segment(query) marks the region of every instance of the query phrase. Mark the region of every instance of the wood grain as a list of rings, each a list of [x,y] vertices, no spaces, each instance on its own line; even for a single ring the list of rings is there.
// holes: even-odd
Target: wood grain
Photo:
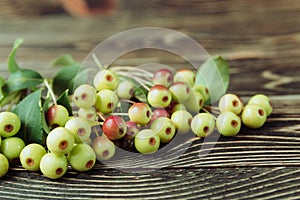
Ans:
[[[139,174],[135,175],[122,173],[111,169],[103,169],[99,168],[87,173],[79,174],[70,170],[63,178],[58,181],[49,180],[44,178],[37,173],[30,173],[19,168],[15,169],[18,173],[17,175],[8,174],[1,182],[1,196],[8,198],[47,199],[104,199],[108,198],[121,199],[230,199],[240,199],[241,197],[249,199],[272,199],[276,198],[281,199],[288,198],[292,199],[298,195],[299,179],[299,169],[295,167],[243,167],[233,168],[208,168],[170,169],[162,169],[150,174]]]
[[[0,21],[0,76],[7,78],[6,60],[14,40],[18,37],[23,37],[25,42],[16,55],[21,66],[37,70],[47,77],[53,77],[58,69],[51,66],[51,62],[59,55],[69,53],[81,63],[91,50],[100,42],[112,35],[131,28],[151,26],[165,27],[180,31],[195,39],[207,50],[210,55],[220,54],[229,62],[231,77],[229,91],[240,95],[245,104],[251,95],[258,93],[264,93],[270,96],[275,110],[261,129],[253,130],[245,128],[235,137],[221,137],[213,133],[211,142],[203,139],[192,139],[169,150],[164,159],[153,158],[151,168],[148,161],[141,156],[137,159],[123,154],[116,155],[116,159],[106,163],[97,163],[93,170],[81,174],[70,169],[62,179],[50,180],[42,176],[40,172],[32,173],[23,169],[18,165],[13,165],[8,174],[0,180],[0,197],[10,199],[132,199],[299,199],[300,149],[300,33],[300,3],[296,0],[239,1],[235,0],[213,1],[179,1],[167,0],[163,1],[130,0],[119,3],[118,12],[101,18],[74,18],[67,16],[50,16],[38,18],[33,17],[20,19],[10,18]],[[161,63],[177,68],[192,66],[179,56],[155,50],[141,50],[126,54],[118,59],[114,64],[136,66],[147,63]],[[202,57],[189,50],[195,60],[201,60]],[[190,148],[184,149],[184,154],[176,156],[185,145]],[[134,168],[144,171],[140,173],[129,173]],[[201,153],[207,156],[200,157]]]

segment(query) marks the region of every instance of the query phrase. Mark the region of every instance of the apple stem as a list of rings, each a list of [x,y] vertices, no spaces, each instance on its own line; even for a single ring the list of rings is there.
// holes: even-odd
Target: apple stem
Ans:
[[[130,103],[132,104],[137,103],[133,101],[128,99],[120,99],[120,101]]]
[[[115,115],[122,116],[128,116],[130,114],[126,113],[110,113],[110,115],[114,115],[113,116]]]
[[[55,105],[57,105],[57,103],[56,98],[52,89],[47,80],[48,79],[44,79],[44,83],[48,91],[48,95],[50,95],[52,100]]]
[[[147,85],[151,86],[154,84],[149,80],[144,80],[144,77],[140,77],[129,74],[118,74],[121,76],[127,77],[132,79],[136,81],[142,85],[142,86]]]
[[[213,115],[212,114],[210,111],[203,107],[202,110],[207,113],[210,113],[213,117],[216,121],[218,119]]]
[[[146,84],[150,83],[145,81],[145,80],[135,77],[130,77],[133,79],[137,82],[143,87],[147,90],[149,91],[150,89]]]
[[[220,111],[218,107],[207,105],[203,106],[203,108],[204,108],[211,111],[212,112],[218,114],[220,113]]]
[[[121,76],[128,77],[137,77],[148,80],[149,81],[153,80],[151,78],[151,77],[148,76],[144,74],[140,73],[132,72],[128,72],[116,71],[115,73]]]
[[[106,119],[103,115],[102,113],[98,112],[97,113],[98,115],[104,122]]]
[[[96,136],[99,137],[100,135],[97,129],[97,128],[94,127],[93,129]]]
[[[137,67],[127,66],[114,66],[110,69],[116,72],[123,71],[136,71],[140,72],[146,76],[151,78],[153,77],[153,73],[152,73],[148,71]]]
[[[107,66],[103,66],[100,61],[97,57],[95,53],[93,53],[92,56],[94,60],[94,61],[96,64],[100,69],[100,70],[104,70],[106,67]]]
[[[145,89],[149,91],[151,89],[143,83],[136,80],[136,81],[142,85]]]

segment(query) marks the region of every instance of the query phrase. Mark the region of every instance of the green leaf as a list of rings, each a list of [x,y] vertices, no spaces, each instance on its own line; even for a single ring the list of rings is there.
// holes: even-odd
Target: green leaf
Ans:
[[[140,101],[143,102],[147,103],[147,95],[148,91],[143,87],[141,86],[137,88],[136,88],[134,92],[134,97]]]
[[[98,71],[95,69],[87,68],[89,69],[85,69],[79,72],[78,73],[74,78],[72,87],[70,88],[69,89],[73,91],[74,90],[79,86],[83,84],[88,84],[92,85],[93,83],[92,84],[93,79],[91,77],[95,75]]]
[[[60,56],[56,59],[53,61],[53,66],[67,66],[72,65],[77,63],[70,54],[65,54],[61,56]]]
[[[65,67],[58,71],[53,80],[53,89],[55,94],[59,95],[63,93],[66,89],[70,89],[70,94],[72,94],[73,93],[74,79],[79,71],[80,69],[80,65],[78,64],[73,64],[75,65],[70,65]]]
[[[42,123],[43,129],[45,132],[45,133],[49,134],[50,130],[50,129],[47,123],[46,116],[46,112],[47,112],[49,108],[49,104],[51,99],[51,97],[49,97],[45,99],[42,99]]]
[[[43,88],[40,89],[32,93],[26,97],[14,108],[13,112],[19,116],[21,120],[22,123],[21,128],[17,135],[18,137],[22,138],[25,142],[27,144],[32,143],[36,143],[43,144],[44,140],[43,126],[42,121],[42,110],[40,104],[41,96]]]
[[[128,110],[132,104],[128,102],[124,101],[120,101],[119,104],[118,112],[123,113],[128,113]],[[127,121],[131,120],[130,119],[128,115],[127,115],[120,116],[123,118],[123,120]]]
[[[5,93],[4,92],[2,97],[0,97],[0,107],[1,107],[5,105],[9,104],[17,98],[19,97],[17,96],[19,96],[21,92],[19,91],[14,91],[16,92],[8,93],[10,94]]]
[[[37,72],[33,70],[27,69],[21,69],[17,71],[10,74],[9,78],[8,78],[6,88],[9,93],[20,90],[36,86],[42,83],[43,81],[43,79],[41,75]]]
[[[8,58],[8,69],[10,73],[13,73],[19,70],[20,69],[15,59],[16,52],[19,47],[20,47],[23,42],[23,39],[21,38],[17,38],[19,39],[16,39],[14,43],[13,48]]]
[[[212,104],[213,103],[217,102],[226,92],[228,88],[229,84],[229,80],[230,76],[229,71],[229,66],[227,62],[220,56],[214,56],[201,65],[196,75],[196,80],[195,84],[200,84],[205,86],[209,89],[210,95],[210,99],[208,102]]]
[[[57,100],[57,104],[64,106],[67,110],[68,110],[69,116],[73,116],[72,107],[71,107],[68,95],[68,91],[69,91],[68,89],[60,95]]]
[[[1,87],[6,84],[5,83],[4,77],[3,79],[0,75],[0,87]]]
[[[1,104],[1,99],[3,99],[5,95],[5,93],[2,88],[3,88],[5,84],[6,84],[4,79],[0,76],[0,106]]]

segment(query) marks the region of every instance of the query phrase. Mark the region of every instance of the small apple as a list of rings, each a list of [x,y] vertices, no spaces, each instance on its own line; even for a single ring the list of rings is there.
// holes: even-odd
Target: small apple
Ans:
[[[152,80],[154,84],[160,84],[165,86],[168,87],[173,83],[173,74],[170,70],[166,69],[160,69],[155,72]]]
[[[177,129],[178,132],[181,133],[187,133],[191,130],[190,129],[191,122],[193,118],[191,114],[188,111],[184,110],[177,110],[179,111],[175,111],[171,116],[171,120],[174,124]]]
[[[156,152],[158,150],[160,143],[160,138],[153,130],[149,129],[144,129],[137,133],[137,134],[134,140],[135,147],[137,150],[139,152],[143,154],[148,154]]]
[[[53,129],[48,135],[46,139],[46,144],[49,150],[53,153],[63,155],[69,153],[73,146],[75,141],[72,133],[67,129],[63,127],[58,127],[54,129]]]
[[[166,109],[162,108],[158,108],[154,110],[153,109],[153,114],[151,120],[150,124],[151,123],[158,118],[162,117],[166,117],[169,118],[170,116],[170,115]]]
[[[53,105],[47,110],[46,117],[47,121],[50,126],[54,128],[55,127],[63,127],[69,119],[69,114],[67,110],[64,106],[60,105]]]
[[[97,73],[94,78],[93,81],[94,86],[98,91],[106,89],[110,90],[114,90],[117,87],[118,83],[118,78],[111,70],[105,69],[106,70],[102,70]]]
[[[135,103],[129,108],[128,113],[130,120],[140,125],[147,125],[150,121],[152,117],[152,112],[148,104],[141,102],[137,103]]]
[[[156,108],[163,108],[167,107],[170,103],[172,99],[172,97],[171,93],[168,88],[162,85],[153,85],[155,86],[151,87],[147,97],[147,99],[150,105]]]
[[[92,144],[92,147],[96,154],[97,159],[102,160],[107,160],[113,157],[115,153],[115,144],[111,141],[105,136],[101,136],[96,138],[95,138]]]
[[[139,127],[138,126],[135,122],[129,121],[127,121],[126,124],[127,127],[126,134],[124,137],[126,139],[130,139],[134,138],[139,131]]]
[[[155,133],[159,135],[161,143],[167,143],[171,141],[174,136],[176,132],[176,128],[172,121],[169,118],[165,117],[160,117],[153,122],[150,127]]]
[[[189,97],[191,93],[191,89],[189,85],[187,83],[181,82],[176,82],[172,84],[169,89],[171,91],[172,95],[172,99],[177,102],[182,103],[186,101]]]
[[[126,131],[127,127],[125,122],[121,117],[117,116],[109,116],[104,122],[102,128],[103,131],[106,136],[111,140],[116,140],[122,138],[126,133]]]
[[[111,113],[117,106],[119,99],[116,93],[113,91],[107,89],[103,89],[97,93],[96,103],[95,104],[96,110],[104,114]]]
[[[189,69],[182,69],[178,70],[174,76],[174,82],[183,82],[187,83],[190,87],[193,87],[195,83],[196,76],[195,72]]]

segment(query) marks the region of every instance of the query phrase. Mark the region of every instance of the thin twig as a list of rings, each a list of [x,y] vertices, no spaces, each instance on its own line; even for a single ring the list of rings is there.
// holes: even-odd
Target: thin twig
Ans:
[[[98,115],[104,122],[106,119],[103,115],[102,113],[98,112],[97,113]]]
[[[140,81],[140,80],[136,78],[132,78],[136,81],[147,90],[149,91],[151,89],[144,83],[142,82],[144,81]]]
[[[48,94],[50,94],[51,98],[55,105],[57,105],[57,101],[55,96],[51,87],[46,79],[44,79],[44,83],[48,91]]]
[[[211,112],[203,107],[202,110],[207,113],[211,114]],[[213,115],[212,115],[215,120],[217,120],[217,118]]]
[[[98,133],[97,128],[94,127],[93,129],[96,136],[99,137],[100,137],[99,132]]]
[[[126,113],[110,113],[110,115],[114,115],[113,116],[115,115],[120,116],[128,116],[130,114]]]
[[[94,60],[94,61],[96,64],[100,69],[100,70],[104,70],[105,68],[101,63],[99,59],[97,57],[95,53],[93,53],[92,56]]]
[[[152,79],[152,78],[145,74],[132,72],[129,73],[128,71],[124,72],[120,71],[116,71],[114,72],[120,76],[128,77],[129,76],[139,77],[145,79],[149,80],[150,82]]]
[[[137,103],[133,101],[128,99],[120,99],[120,101],[134,104],[135,103]]]
[[[204,110],[205,109],[211,112],[211,113],[220,114],[220,111],[218,107],[214,107],[209,105],[205,105],[205,107],[204,105],[202,109]]]
[[[111,70],[118,71],[126,70],[127,71],[137,71],[141,72],[145,74],[147,74],[147,76],[152,77],[153,77],[153,73],[152,73],[148,71],[137,67],[127,66],[115,66],[111,67]]]

